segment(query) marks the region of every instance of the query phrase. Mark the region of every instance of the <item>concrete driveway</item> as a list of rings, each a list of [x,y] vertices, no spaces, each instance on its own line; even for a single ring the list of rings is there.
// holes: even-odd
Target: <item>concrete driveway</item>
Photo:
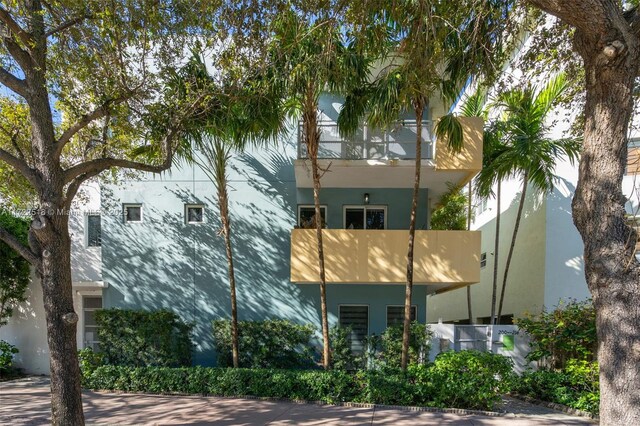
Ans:
[[[83,395],[86,420],[87,424],[156,425],[166,424],[179,425],[369,425],[558,425],[584,425],[592,423],[584,419],[574,417],[545,408],[523,405],[512,413],[499,417],[391,409],[330,406],[248,399],[205,397],[199,396],[173,396],[130,394],[85,391]],[[50,423],[49,386],[47,379],[34,379],[0,383],[0,425],[41,425]]]

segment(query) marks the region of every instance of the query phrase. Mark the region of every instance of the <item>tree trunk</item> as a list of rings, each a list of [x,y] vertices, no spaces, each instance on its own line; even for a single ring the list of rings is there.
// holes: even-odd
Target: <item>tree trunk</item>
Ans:
[[[574,222],[584,240],[585,273],[596,311],[596,325],[599,344],[598,357],[600,368],[600,420],[603,425],[623,425],[640,424],[640,310],[640,266],[635,257],[636,232],[625,222],[625,200],[621,186],[627,158],[627,132],[633,108],[633,90],[640,60],[640,48],[638,38],[629,33],[629,27],[617,28],[613,22],[611,32],[605,41],[590,33],[576,31],[575,44],[585,63],[586,79],[585,130],[578,182],[572,205]],[[621,43],[620,47],[615,46],[615,42]]]
[[[506,285],[510,266],[518,232],[527,191],[528,181],[528,172],[524,172],[522,190],[515,223],[510,246],[506,262],[502,286],[501,291],[497,318],[499,322],[502,315],[502,311]]]
[[[305,107],[303,113],[303,120],[305,141],[307,149],[307,154],[311,162],[313,186],[315,224],[317,243],[320,285],[321,313],[321,317],[323,341],[323,367],[328,370],[331,365],[331,357],[326,292],[326,281],[324,257],[322,233],[323,223],[320,206],[320,180],[321,176],[318,164],[318,153],[320,137],[320,132],[317,121],[317,105],[314,94],[315,92],[310,85],[305,101]]]
[[[468,198],[467,221],[467,228],[468,232],[471,228],[472,214],[472,183],[473,182],[469,181],[468,186]],[[468,316],[469,320],[469,324],[474,324],[475,322],[473,317],[472,308],[471,289],[470,285],[466,287],[467,299]]]
[[[492,293],[491,306],[491,315],[490,324],[496,324],[496,307],[497,293],[499,249],[500,226],[501,210],[501,180],[498,180],[497,187],[497,194],[496,198],[497,202],[496,213],[495,238],[494,248],[493,269]]]
[[[81,393],[80,372],[78,363],[76,334],[78,315],[74,310],[70,261],[71,251],[68,227],[68,216],[63,211],[63,207],[49,202],[45,202],[40,205],[48,210],[48,213],[35,219],[35,227],[42,258],[42,275],[41,280],[47,327],[47,335],[50,357],[52,425],[84,425],[84,420]]]
[[[416,153],[414,183],[411,210],[409,228],[409,235],[407,257],[407,280],[405,289],[404,317],[402,346],[401,367],[403,371],[406,371],[408,363],[410,335],[411,315],[411,306],[413,279],[415,228],[416,226],[416,216],[419,191],[421,167],[422,163],[421,158],[422,130],[422,119],[424,104],[422,100],[417,100],[414,106],[416,117]]]
[[[232,349],[232,359],[234,368],[239,368],[239,338],[237,310],[236,287],[233,259],[232,245],[231,240],[231,230],[228,206],[228,199],[226,175],[226,169],[218,172],[219,180],[217,184],[220,215],[225,243],[228,271],[230,289],[231,305],[231,327]]]

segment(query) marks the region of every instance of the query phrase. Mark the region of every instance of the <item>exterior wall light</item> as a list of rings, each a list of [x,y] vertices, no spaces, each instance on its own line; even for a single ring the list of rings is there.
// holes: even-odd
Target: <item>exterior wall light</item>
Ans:
[[[370,197],[369,193],[364,193],[364,204],[369,204],[369,201]]]

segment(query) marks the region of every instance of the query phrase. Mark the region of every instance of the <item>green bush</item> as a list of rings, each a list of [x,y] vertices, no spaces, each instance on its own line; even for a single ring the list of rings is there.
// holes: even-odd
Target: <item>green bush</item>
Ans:
[[[19,353],[19,350],[14,346],[3,340],[0,340],[0,377],[8,375],[12,372],[13,360],[15,354]]]
[[[560,369],[564,368],[571,359],[590,361],[596,360],[597,338],[595,320],[595,310],[590,300],[582,302],[572,301],[566,304],[560,304],[551,312],[544,311],[537,315],[530,315],[516,320],[516,324],[532,338],[531,345],[531,351],[526,357],[531,361],[538,361],[543,365],[551,368]]]
[[[403,324],[389,326],[381,335],[380,344],[379,360],[385,365],[389,367],[399,368],[401,364],[403,329]],[[414,364],[425,361],[429,352],[432,333],[428,326],[415,321],[410,324],[409,357],[409,364]]]
[[[551,370],[545,369],[525,372],[514,386],[514,391],[540,400],[558,403],[577,409],[583,410],[595,415],[598,414],[600,396],[599,392],[598,363],[576,360],[570,360],[563,370]]]
[[[267,320],[263,321],[238,321],[239,337],[239,363],[241,367],[250,368],[303,368],[312,366],[314,353],[310,341],[316,328],[309,324],[300,325],[286,320]],[[214,320],[213,325],[213,334],[217,355],[217,365],[223,367],[232,366],[231,343],[231,326],[229,320]]]
[[[467,408],[478,409],[492,408],[501,399],[501,395],[509,391],[514,381],[513,364],[511,359],[500,355],[472,350],[466,350],[458,352],[450,351],[441,353],[437,356],[432,366],[428,370],[418,369],[418,378],[426,373],[428,385],[425,390],[434,394],[434,405],[456,407],[463,405]]]
[[[190,336],[194,325],[183,322],[177,314],[167,310],[149,311],[117,309],[104,309],[95,312],[98,327],[98,334],[100,342],[100,348],[106,364],[130,366],[161,366],[174,367],[191,365],[191,359],[193,344]]]
[[[491,409],[511,382],[511,361],[500,355],[470,351],[448,352],[439,356],[434,364],[414,364],[404,373],[398,369],[363,370],[353,373],[336,370],[235,369],[194,367],[188,368],[101,366],[94,368],[91,363],[83,364],[83,386],[94,389],[164,393],[172,392],[229,396],[252,396],[317,401],[332,403],[348,401],[379,404],[451,407],[477,409]]]
[[[90,348],[85,348],[78,351],[78,356],[81,372],[85,372],[89,374],[99,367],[105,364],[105,355],[101,352],[95,352]]]
[[[351,343],[350,336],[352,331],[350,327],[333,326],[330,330],[330,342],[332,355],[331,356],[332,368],[336,370],[349,371],[357,369],[359,365],[358,357],[354,354],[351,348]]]

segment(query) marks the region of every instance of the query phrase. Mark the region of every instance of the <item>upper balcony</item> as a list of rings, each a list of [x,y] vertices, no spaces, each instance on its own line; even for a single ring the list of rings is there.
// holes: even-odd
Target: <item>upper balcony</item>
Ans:
[[[363,125],[354,136],[347,139],[340,136],[336,123],[329,121],[320,122],[321,138],[319,149],[319,165],[328,171],[322,177],[322,187],[393,188],[412,187],[415,170],[416,144],[416,121],[404,120],[385,130],[376,129]],[[464,183],[470,179],[481,169],[482,157],[483,120],[477,117],[461,118],[463,128],[464,148],[460,153],[454,153],[449,150],[445,140],[436,140],[433,136],[433,121],[423,121],[421,186],[429,188],[437,193],[446,191],[446,182]],[[311,188],[313,184],[308,163],[306,149],[300,129],[298,135],[298,157],[295,163],[295,173],[297,186],[301,188]]]

